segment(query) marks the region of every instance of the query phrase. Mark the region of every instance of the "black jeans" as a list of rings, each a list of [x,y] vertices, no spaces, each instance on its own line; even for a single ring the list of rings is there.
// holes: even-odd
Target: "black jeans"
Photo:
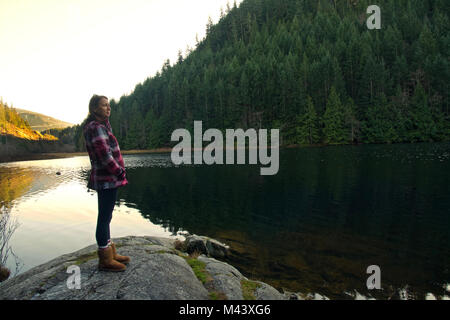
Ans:
[[[110,223],[112,218],[112,214],[114,209],[117,195],[117,188],[112,189],[98,190],[98,215],[96,231],[96,240],[99,247],[106,247],[110,238]]]

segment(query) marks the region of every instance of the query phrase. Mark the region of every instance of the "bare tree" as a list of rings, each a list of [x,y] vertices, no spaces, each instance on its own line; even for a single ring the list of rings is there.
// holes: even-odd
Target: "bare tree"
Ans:
[[[13,273],[13,276],[17,274],[23,266],[23,264],[14,252],[9,244],[9,241],[12,235],[15,231],[18,228],[19,224],[16,219],[12,219],[9,208],[5,206],[1,206],[0,209],[0,281],[6,280],[10,275],[10,271],[6,267],[6,263],[10,255],[14,258],[15,265],[15,269]]]

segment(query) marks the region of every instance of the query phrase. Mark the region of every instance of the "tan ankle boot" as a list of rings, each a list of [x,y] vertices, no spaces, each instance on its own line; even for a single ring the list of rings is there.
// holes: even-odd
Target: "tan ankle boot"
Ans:
[[[115,245],[112,241],[111,244],[111,246],[113,254],[113,259],[123,264],[128,264],[130,261],[130,257],[126,256],[124,256],[117,254]]]
[[[99,264],[98,266],[99,270],[106,271],[118,272],[126,270],[126,266],[123,264],[113,259],[113,252],[111,247],[109,247],[105,249],[98,249]]]

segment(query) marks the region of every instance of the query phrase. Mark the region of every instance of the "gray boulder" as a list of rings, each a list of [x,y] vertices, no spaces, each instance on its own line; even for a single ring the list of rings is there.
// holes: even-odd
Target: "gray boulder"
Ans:
[[[223,258],[229,255],[229,246],[226,245],[214,239],[202,236],[192,235],[186,238],[185,243],[186,251],[190,254],[197,252],[204,255],[216,258]]]
[[[184,243],[186,248],[187,253],[192,254],[197,251],[199,254],[203,254],[207,255],[208,253],[206,246],[206,244],[204,238],[196,235],[192,235],[187,237]]]
[[[234,267],[226,263],[207,256],[201,256],[197,258],[179,250],[175,249],[175,240],[155,237],[129,237],[114,239],[119,253],[130,256],[132,260],[128,265],[126,271],[117,273],[98,271],[97,245],[92,245],[72,253],[61,256],[46,263],[31,269],[24,273],[0,283],[0,300],[159,300],[196,300],[217,299],[240,300],[246,298],[271,300],[284,298],[277,290],[265,283],[248,280]],[[72,273],[75,268],[79,270],[79,280],[80,288],[76,288],[73,280],[76,274]],[[203,242],[206,248],[209,239],[210,246],[216,242],[209,238]],[[250,292],[247,287],[248,283],[252,284]],[[223,253],[222,249],[214,249]]]
[[[209,283],[210,289],[221,294],[225,295],[228,300],[242,300],[243,298],[242,290],[241,285],[241,280],[246,279],[239,271],[232,266],[226,263],[217,260],[212,258],[208,258],[204,256],[200,256],[198,259],[206,264],[205,269],[212,278],[211,282]]]

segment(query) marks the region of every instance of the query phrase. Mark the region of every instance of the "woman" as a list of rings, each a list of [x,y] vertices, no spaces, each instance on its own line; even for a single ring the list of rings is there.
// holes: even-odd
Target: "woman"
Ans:
[[[111,108],[107,97],[103,96],[94,95],[89,102],[89,114],[84,127],[84,135],[91,164],[91,172],[88,185],[88,188],[98,191],[98,215],[96,231],[96,239],[98,247],[99,269],[106,271],[124,271],[130,258],[126,256],[122,256],[117,254],[115,246],[110,237],[110,224],[115,204],[118,187],[124,186],[128,183],[125,172],[124,163],[117,140],[113,134],[109,121],[109,117],[111,112]]]

